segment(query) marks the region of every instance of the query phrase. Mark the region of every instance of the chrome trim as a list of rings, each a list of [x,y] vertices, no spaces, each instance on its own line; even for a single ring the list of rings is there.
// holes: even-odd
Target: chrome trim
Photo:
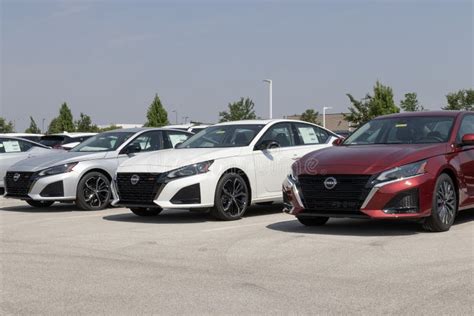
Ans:
[[[301,197],[300,198],[300,193],[297,187],[296,183],[291,176],[289,174],[285,180],[284,185],[285,187],[285,184],[287,189],[291,190],[296,200],[300,207],[304,208]],[[284,212],[289,214],[293,214],[295,207],[292,205],[291,209],[287,209],[286,204],[283,210]]]
[[[369,193],[361,207],[361,209],[365,209],[370,201],[378,191],[381,188],[387,185],[395,183],[401,181],[410,180],[410,179],[418,177],[424,175],[424,172],[423,174],[419,174],[412,176],[404,178],[379,183],[374,186]]]

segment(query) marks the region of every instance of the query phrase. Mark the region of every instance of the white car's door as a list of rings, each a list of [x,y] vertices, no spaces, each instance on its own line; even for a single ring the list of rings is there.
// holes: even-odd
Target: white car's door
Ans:
[[[254,150],[253,155],[255,166],[257,193],[256,200],[262,200],[281,197],[281,185],[285,177],[288,173],[289,168],[299,154],[295,150],[295,139],[290,122],[284,122],[275,124],[266,131],[257,143]]]

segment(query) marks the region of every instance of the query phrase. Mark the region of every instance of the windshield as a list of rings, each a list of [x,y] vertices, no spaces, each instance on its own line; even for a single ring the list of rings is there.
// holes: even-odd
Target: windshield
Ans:
[[[454,119],[453,117],[400,117],[398,118],[390,118],[373,120],[363,125],[344,141],[343,145],[356,145],[379,144],[412,144],[439,143],[448,142]]]
[[[209,127],[201,131],[184,142],[179,148],[210,148],[233,147],[239,147],[248,146],[264,125],[226,125]]]
[[[105,133],[99,134],[88,139],[82,143],[72,149],[71,152],[93,152],[114,151],[118,149],[122,144],[134,134],[133,132],[109,132]]]

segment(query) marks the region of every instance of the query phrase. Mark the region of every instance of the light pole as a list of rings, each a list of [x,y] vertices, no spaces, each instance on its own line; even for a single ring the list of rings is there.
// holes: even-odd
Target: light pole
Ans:
[[[323,107],[323,127],[326,127],[326,110],[328,109],[332,109],[332,107]]]
[[[171,111],[175,113],[175,124],[178,124],[178,114],[177,110],[175,110]]]
[[[269,84],[269,119],[272,119],[272,80],[268,79],[266,79],[262,81],[265,82]]]
[[[190,117],[186,116],[182,118],[184,118],[184,124],[188,123],[187,122],[187,119]]]
[[[45,118],[43,118],[42,121],[42,133],[46,132],[45,131],[44,128]]]

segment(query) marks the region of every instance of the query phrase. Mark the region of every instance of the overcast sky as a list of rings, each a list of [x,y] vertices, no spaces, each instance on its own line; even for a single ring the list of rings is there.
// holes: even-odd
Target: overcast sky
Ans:
[[[1,0],[1,94],[0,115],[16,122],[17,131],[26,128],[31,114],[40,125],[44,117],[47,123],[55,116],[61,103],[67,101],[76,117],[81,111],[91,116],[96,123],[143,123],[146,109],[157,92],[169,113],[170,120],[174,121],[172,110],[178,110],[180,122],[185,115],[197,121],[217,122],[219,111],[224,110],[229,102],[247,96],[254,99],[258,116],[267,117],[267,87],[261,79],[273,79],[274,118],[299,113],[310,107],[320,111],[323,106],[332,106],[335,112],[345,111],[349,105],[346,93],[351,93],[359,99],[369,92],[377,79],[393,88],[397,102],[408,92],[415,91],[425,107],[435,109],[444,106],[447,92],[474,86],[473,2],[452,0],[438,1],[341,1],[232,1],[228,0],[214,1],[81,1]]]

